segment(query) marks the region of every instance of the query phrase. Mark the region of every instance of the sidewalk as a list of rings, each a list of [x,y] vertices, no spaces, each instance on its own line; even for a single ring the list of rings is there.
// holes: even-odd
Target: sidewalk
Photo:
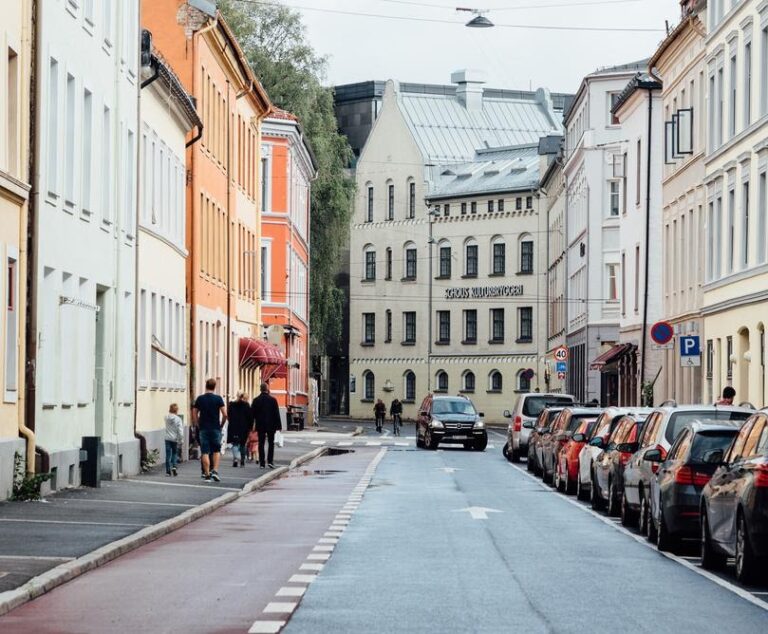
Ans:
[[[322,449],[305,441],[276,448],[275,470],[262,469],[255,463],[247,463],[245,467],[232,468],[231,454],[223,455],[220,466],[221,483],[201,480],[199,461],[180,463],[177,477],[166,477],[164,466],[159,466],[144,474],[115,481],[103,481],[101,488],[68,489],[51,495],[40,502],[0,502],[0,605],[5,597],[1,594],[19,587],[38,575],[120,540],[144,531],[147,542],[166,532],[172,530],[237,498],[242,491],[255,489],[254,481],[270,474],[277,476],[285,473],[291,463],[311,453],[317,455]],[[172,523],[158,531],[152,529],[162,522]]]

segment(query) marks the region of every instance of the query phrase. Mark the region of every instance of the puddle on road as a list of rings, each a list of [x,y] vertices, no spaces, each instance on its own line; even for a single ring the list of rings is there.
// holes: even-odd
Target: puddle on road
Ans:
[[[348,473],[344,470],[313,470],[305,469],[303,470],[294,470],[283,476],[288,478],[297,477],[311,477],[326,478],[339,473]]]

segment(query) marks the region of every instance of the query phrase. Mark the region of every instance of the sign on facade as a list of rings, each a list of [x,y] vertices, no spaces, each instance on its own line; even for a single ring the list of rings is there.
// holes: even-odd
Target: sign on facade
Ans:
[[[660,321],[654,324],[651,329],[651,338],[656,344],[663,345],[668,344],[674,338],[674,330],[672,325],[667,322]]]
[[[469,287],[455,288],[449,288],[445,290],[445,299],[484,299],[502,297],[515,297],[524,295],[524,289],[523,285],[502,285],[498,286]]]
[[[700,336],[682,336],[679,338],[680,342],[680,349],[681,367],[701,367],[701,355]]]
[[[565,346],[561,346],[554,351],[554,357],[556,361],[561,362],[567,361],[569,354],[568,348]]]
[[[565,373],[567,370],[567,363],[565,362],[557,362],[556,367],[556,371],[559,373]]]

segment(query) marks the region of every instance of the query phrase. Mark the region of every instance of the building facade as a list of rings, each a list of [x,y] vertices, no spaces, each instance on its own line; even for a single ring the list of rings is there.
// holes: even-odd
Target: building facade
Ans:
[[[35,471],[35,449],[34,436],[25,424],[25,332],[27,256],[27,221],[30,186],[28,169],[30,110],[29,92],[31,57],[32,1],[24,0],[4,8],[4,17],[0,30],[0,392],[0,499],[5,499],[10,492],[13,480],[15,455],[19,454],[26,463],[26,471]]]
[[[103,444],[102,476],[109,478],[139,472],[140,445],[135,436],[134,327],[136,278],[138,119],[139,68],[139,1],[129,0],[118,3],[78,3],[59,1],[39,3],[37,12],[35,166],[32,201],[36,260],[32,269],[30,326],[36,346],[28,351],[30,367],[27,407],[43,459],[42,471],[52,471],[51,489],[80,484],[80,449],[85,436],[99,436]]]
[[[755,0],[736,2],[713,0],[708,3],[706,44],[707,152],[705,160],[706,207],[703,306],[705,341],[705,377],[701,396],[706,401],[712,401],[727,384],[736,388],[737,402],[748,401],[759,407],[766,405],[765,328],[768,300],[768,141],[768,2]]]
[[[287,358],[287,367],[276,372],[270,382],[270,391],[277,399],[283,415],[288,411],[304,416],[308,411],[310,402],[309,321],[309,303],[310,245],[309,240],[311,183],[316,172],[313,156],[296,117],[287,112],[278,110],[265,121],[262,133],[262,175],[265,185],[262,190],[261,203],[262,238],[261,243],[261,293],[263,324]]]
[[[645,69],[645,61],[599,70],[585,77],[573,102],[564,119],[566,129],[564,165],[566,196],[566,285],[567,303],[566,344],[569,350],[567,373],[567,391],[583,402],[595,399],[605,406],[618,404],[618,350],[621,291],[619,283],[621,266],[619,228],[620,217],[627,205],[628,194],[626,184],[616,166],[620,165],[625,150],[621,125],[611,110],[629,81],[637,72]]]
[[[172,403],[176,403],[184,417],[189,400],[188,383],[188,324],[186,292],[186,175],[187,140],[191,131],[201,127],[194,105],[167,62],[152,54],[151,73],[142,90],[141,111],[139,215],[137,338],[137,398],[136,429],[145,442],[145,450],[160,450],[160,461],[164,460],[164,418]]]
[[[446,280],[435,280],[439,270],[439,250],[430,241],[430,231],[434,229],[426,202],[437,190],[443,172],[451,166],[479,161],[476,150],[536,144],[540,137],[559,133],[564,95],[551,95],[546,91],[531,92],[484,89],[482,78],[470,70],[453,74],[453,86],[431,86],[387,82],[381,109],[356,166],[357,193],[350,237],[350,416],[373,417],[373,403],[377,398],[405,400],[404,417],[413,418],[422,395],[436,386],[432,359],[434,334],[440,332],[439,319],[444,319],[430,304],[435,299],[445,298]],[[475,201],[481,211],[495,214],[497,201],[484,195]],[[448,202],[448,218],[461,219],[461,202]],[[444,239],[455,240],[454,254],[461,254],[464,240],[452,237],[453,224]],[[516,328],[511,310],[503,318],[508,330]],[[458,338],[459,312],[454,311],[455,334]],[[497,287],[510,287],[501,275]],[[509,376],[506,384],[511,387],[515,379]],[[454,378],[453,389],[458,389],[458,378]],[[471,214],[472,200],[465,200]],[[428,273],[432,259],[434,276]],[[519,245],[512,241],[511,252]],[[485,242],[493,236],[480,236]],[[456,271],[461,265],[457,255]],[[534,369],[537,379],[542,371]]]
[[[649,64],[663,80],[662,103],[664,128],[658,131],[661,135],[668,129],[674,130],[675,137],[663,140],[665,149],[662,182],[662,251],[664,255],[662,281],[663,319],[673,325],[677,337],[673,347],[664,351],[665,381],[656,385],[655,395],[657,402],[672,399],[680,403],[697,403],[702,396],[702,365],[682,365],[679,336],[703,336],[703,322],[701,318],[704,250],[703,245],[705,205],[704,170],[706,108],[705,57],[705,27],[700,18],[684,5],[683,20],[659,47]],[[669,141],[677,142],[679,136],[684,145],[676,152]],[[677,131],[681,112],[684,127]]]

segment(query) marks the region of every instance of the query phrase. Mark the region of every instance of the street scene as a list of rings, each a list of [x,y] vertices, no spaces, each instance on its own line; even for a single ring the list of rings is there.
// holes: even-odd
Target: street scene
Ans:
[[[4,0],[0,15],[0,632],[14,634],[209,633],[288,634],[424,632],[768,632],[768,384],[765,336],[768,289],[768,3],[764,0],[498,0],[462,7],[434,0]]]

